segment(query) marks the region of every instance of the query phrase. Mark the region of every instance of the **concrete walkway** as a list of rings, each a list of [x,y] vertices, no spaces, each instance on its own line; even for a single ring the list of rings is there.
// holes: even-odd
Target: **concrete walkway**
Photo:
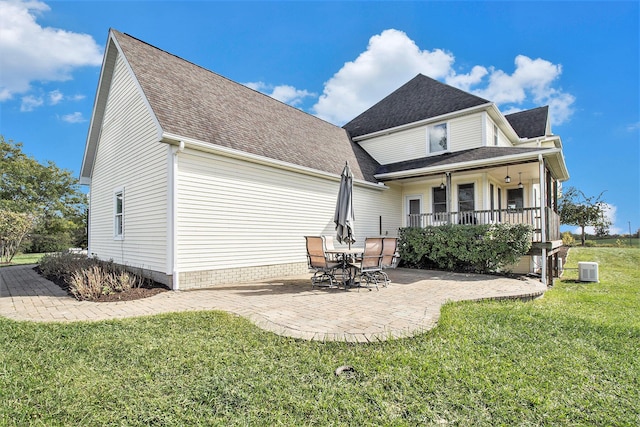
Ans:
[[[403,269],[390,270],[391,285],[380,290],[311,288],[308,275],[241,285],[220,285],[204,290],[165,292],[146,299],[122,302],[97,303],[75,300],[54,284],[38,275],[31,265],[0,268],[0,316],[16,320],[39,321],[92,321],[150,315],[162,313],[203,310],[222,310],[246,317],[263,329],[285,336],[310,340],[329,341],[368,342],[408,336],[433,328],[437,323],[442,305],[448,301],[474,300],[500,298],[535,298],[543,295],[547,288],[534,279],[521,280],[501,277]]]

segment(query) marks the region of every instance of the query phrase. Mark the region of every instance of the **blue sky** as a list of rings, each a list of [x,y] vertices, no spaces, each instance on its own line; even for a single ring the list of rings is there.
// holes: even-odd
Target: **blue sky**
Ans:
[[[24,142],[24,151],[42,162],[50,160],[78,175],[109,27],[115,28],[240,83],[245,84],[340,126],[420,72],[494,101],[504,113],[550,104],[553,131],[562,137],[567,165],[572,178],[564,186],[575,186],[590,196],[600,195],[611,205],[612,231],[625,233],[640,228],[640,57],[640,2],[553,2],[273,2],[155,1],[0,1],[0,133],[7,139]]]

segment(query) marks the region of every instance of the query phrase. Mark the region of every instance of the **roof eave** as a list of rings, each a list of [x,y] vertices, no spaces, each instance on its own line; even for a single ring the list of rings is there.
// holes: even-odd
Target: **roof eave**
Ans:
[[[110,29],[108,37],[94,103],[80,174],[80,183],[85,186],[90,184],[101,131],[103,118],[106,110],[106,106],[118,55],[122,55],[128,69],[130,75],[137,86],[137,88],[145,103],[148,111],[154,122],[156,127],[157,139],[159,140],[162,133],[162,129],[156,115],[151,106],[138,80],[120,46],[113,30]]]
[[[374,175],[375,178],[381,181],[385,181],[398,179],[413,178],[428,174],[432,175],[441,173],[487,167],[492,167],[516,162],[531,161],[536,161],[541,154],[546,159],[550,159],[554,160],[552,171],[557,180],[566,181],[569,177],[566,167],[561,149],[555,148],[551,149],[544,149],[522,153],[490,158],[486,159],[469,161],[436,166],[432,166],[402,171]]]
[[[482,111],[488,109],[494,103],[485,103],[472,107],[437,116],[410,123],[382,130],[363,135],[352,137],[353,142],[357,142],[362,141],[380,136],[389,134],[417,127],[422,126],[426,124],[438,122],[478,111]]]
[[[97,142],[99,133],[99,129],[104,113],[104,109],[106,106],[106,98],[110,89],[111,77],[105,82],[105,73],[111,76],[113,71],[108,65],[111,60],[114,64],[118,53],[113,51],[111,44],[113,37],[112,33],[110,29],[107,39],[106,45],[95,95],[91,118],[86,140],[84,153],[80,171],[80,184],[85,185],[90,184],[95,157],[97,150]]]
[[[277,168],[336,181],[341,179],[340,175],[287,162],[234,149],[174,134],[168,132],[164,132],[161,137],[160,141],[168,144],[219,155]],[[381,182],[375,183],[359,179],[354,179],[354,185],[371,188],[380,190],[389,188]]]

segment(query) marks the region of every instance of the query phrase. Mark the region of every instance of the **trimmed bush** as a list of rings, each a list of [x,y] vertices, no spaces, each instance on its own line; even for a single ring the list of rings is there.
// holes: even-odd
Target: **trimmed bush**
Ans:
[[[575,239],[571,232],[567,231],[566,231],[562,233],[562,241],[564,246],[568,246],[570,247],[575,246]]]
[[[101,296],[126,291],[133,288],[142,287],[149,280],[126,270],[123,266],[110,262],[103,261],[83,255],[68,253],[58,253],[44,256],[39,263],[40,273],[49,279],[63,285],[79,300],[96,300]]]
[[[530,250],[532,242],[532,227],[525,224],[491,224],[487,225],[455,225],[433,226],[422,228],[406,228],[400,229],[399,242],[400,258],[411,267],[452,271],[483,273],[493,273],[502,271],[508,266],[517,263],[520,257],[526,254]]]

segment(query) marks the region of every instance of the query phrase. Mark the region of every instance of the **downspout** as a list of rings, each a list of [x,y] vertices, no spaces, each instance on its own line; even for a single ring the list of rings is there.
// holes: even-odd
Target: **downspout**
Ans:
[[[177,227],[177,202],[178,180],[178,174],[179,170],[178,165],[178,154],[184,151],[184,141],[180,141],[179,146],[172,146],[172,163],[171,186],[171,246],[170,250],[172,262],[171,268],[172,274],[172,289],[175,291],[180,289],[179,282],[178,260],[177,245],[178,238]]]
[[[541,229],[542,257],[541,280],[544,285],[547,285],[547,271],[548,267],[547,262],[547,251],[546,247],[547,239],[547,220],[546,216],[547,212],[547,193],[548,191],[546,183],[546,170],[543,157],[540,153],[538,157],[539,165],[539,175],[541,194],[540,193],[541,203]]]

